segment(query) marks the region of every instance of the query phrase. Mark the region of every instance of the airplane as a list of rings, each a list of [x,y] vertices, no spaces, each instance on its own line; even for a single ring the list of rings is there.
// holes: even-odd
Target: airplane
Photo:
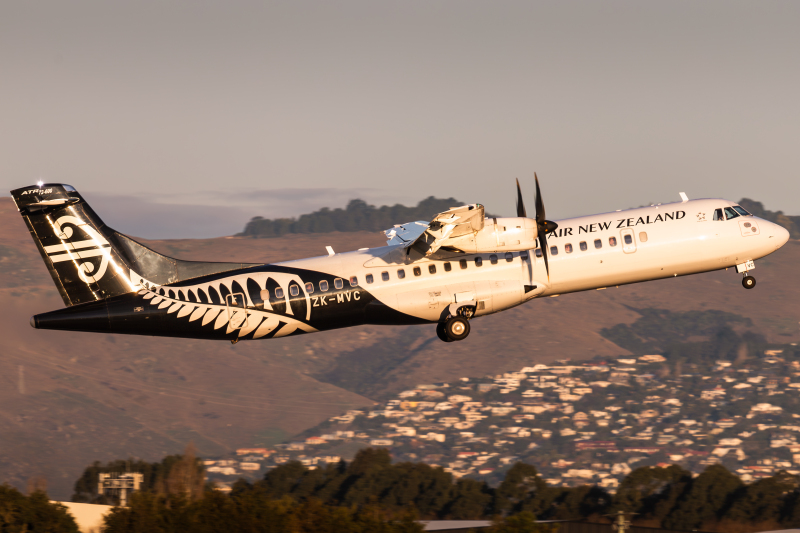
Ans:
[[[471,204],[451,208],[430,220],[400,224],[386,230],[387,246],[336,254],[329,246],[327,256],[268,264],[186,261],[168,257],[105,225],[80,194],[70,184],[40,183],[10,192],[67,307],[31,317],[33,328],[237,341],[282,337],[368,324],[388,325],[435,324],[438,337],[444,342],[463,341],[469,334],[472,320],[545,297],[731,268],[742,274],[745,289],[755,288],[754,261],[775,252],[790,239],[787,229],[754,216],[737,204],[723,199],[690,200],[681,192],[681,201],[555,221],[547,220],[537,175],[534,218],[528,218],[517,179],[517,217],[486,217],[483,204]]]

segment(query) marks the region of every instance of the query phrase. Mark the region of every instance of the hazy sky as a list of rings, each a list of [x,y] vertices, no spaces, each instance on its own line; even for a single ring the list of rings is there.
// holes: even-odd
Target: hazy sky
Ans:
[[[41,180],[70,183],[80,190],[108,223],[123,232],[148,237],[214,236],[235,233],[253,214],[268,217],[296,215],[325,205],[342,206],[354,196],[378,203],[413,203],[430,194],[485,204],[491,213],[514,213],[514,178],[518,176],[532,208],[534,170],[539,174],[550,219],[678,199],[679,190],[693,197],[754,198],[792,215],[800,213],[800,2],[642,2],[388,1],[286,2],[138,0],[134,2],[10,0],[0,3],[0,190],[5,191]]]

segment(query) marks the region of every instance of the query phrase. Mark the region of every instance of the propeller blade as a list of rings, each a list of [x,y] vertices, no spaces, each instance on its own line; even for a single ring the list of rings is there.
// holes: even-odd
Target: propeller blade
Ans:
[[[535,172],[536,195],[535,202],[535,207],[536,211],[535,216],[537,232],[537,237],[542,253],[545,265],[548,281],[550,280],[549,273],[548,248],[547,243],[547,233],[553,231],[557,228],[557,224],[546,220],[545,210],[539,186],[538,177]]]
[[[541,249],[547,275],[548,283],[550,279],[549,274],[549,270],[548,251],[546,234],[542,231],[540,231],[537,226],[537,237],[540,250]]]
[[[520,186],[518,178],[516,181],[517,189],[517,201],[516,208],[518,217],[527,218]]]
[[[538,225],[546,222],[545,210],[540,190],[539,184],[538,177],[535,172],[536,195],[535,200],[535,211],[536,209],[535,217]]]

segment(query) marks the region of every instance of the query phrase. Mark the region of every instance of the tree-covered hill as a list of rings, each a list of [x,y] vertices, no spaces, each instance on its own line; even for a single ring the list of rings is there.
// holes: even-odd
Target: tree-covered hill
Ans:
[[[259,238],[277,237],[292,233],[317,233],[365,231],[381,231],[391,228],[395,225],[420,220],[428,221],[437,214],[464,203],[451,198],[439,199],[432,196],[420,201],[414,208],[401,205],[375,207],[359,199],[351,200],[344,209],[323,208],[312,213],[302,215],[298,218],[267,219],[260,217],[255,217],[249,221],[240,236]]]
[[[400,205],[375,207],[359,199],[351,200],[345,208],[331,209],[327,207],[295,218],[268,219],[258,216],[249,221],[240,236],[259,238],[279,237],[288,234],[298,234],[365,231],[381,231],[390,228],[394,225],[419,220],[430,220],[433,216],[450,208],[465,204],[453,198],[441,199],[431,196],[421,201],[414,207]],[[744,197],[739,203],[752,214],[779,224],[788,229],[793,239],[800,239],[800,216],[785,216],[782,211],[770,211],[765,209],[762,203]]]

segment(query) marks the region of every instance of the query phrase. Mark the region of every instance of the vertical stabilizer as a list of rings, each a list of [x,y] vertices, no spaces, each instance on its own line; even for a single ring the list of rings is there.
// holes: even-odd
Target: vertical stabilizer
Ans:
[[[103,231],[104,224],[74,188],[63,184],[44,184],[13,190],[11,194],[66,305],[70,306],[130,292],[138,288],[131,280],[131,270],[114,247],[110,244]]]

